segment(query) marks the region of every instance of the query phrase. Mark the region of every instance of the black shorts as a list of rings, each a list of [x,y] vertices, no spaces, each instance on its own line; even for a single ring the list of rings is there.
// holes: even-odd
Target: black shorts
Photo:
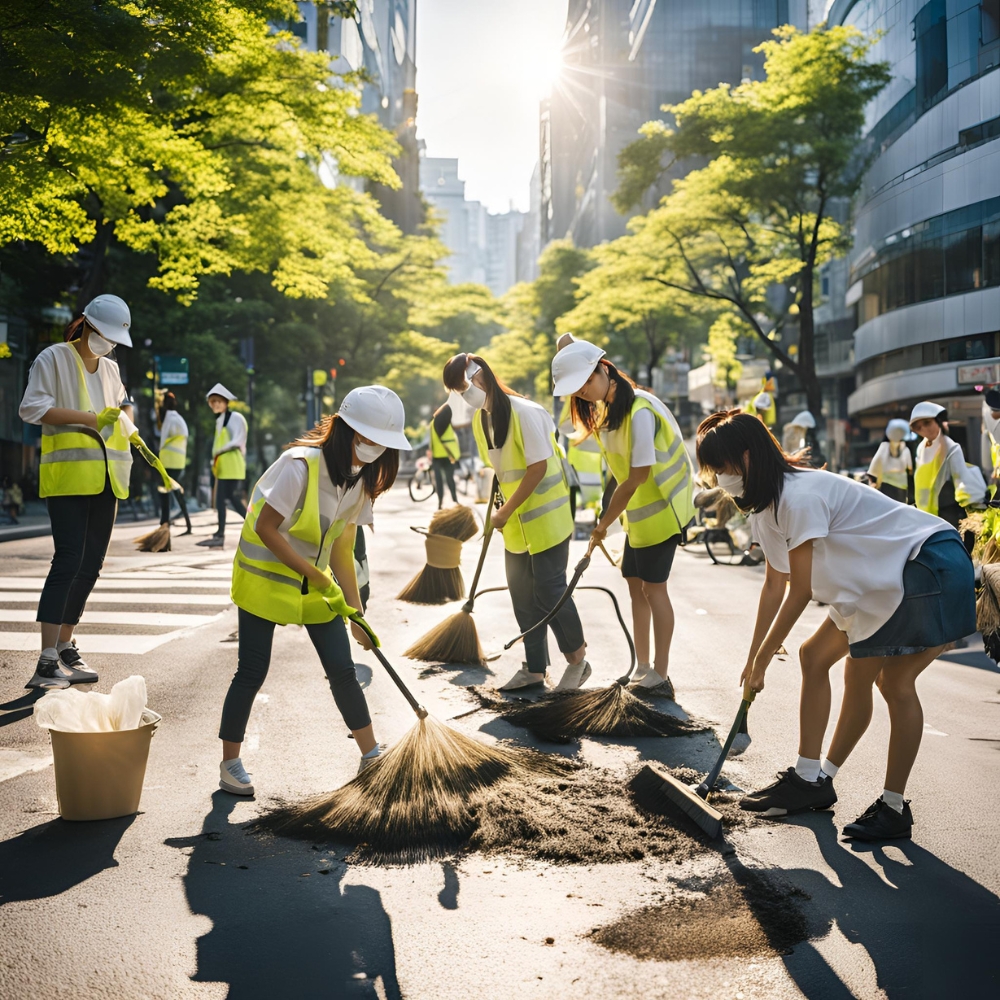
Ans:
[[[624,578],[636,578],[647,583],[664,583],[668,579],[680,538],[677,534],[660,543],[651,546],[634,549],[626,539],[621,569]]]

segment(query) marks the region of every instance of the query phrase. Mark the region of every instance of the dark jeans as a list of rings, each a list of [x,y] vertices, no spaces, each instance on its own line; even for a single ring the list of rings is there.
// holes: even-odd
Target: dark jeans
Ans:
[[[36,621],[52,624],[77,624],[101,570],[108,547],[117,511],[117,499],[108,483],[102,493],[88,496],[59,496],[47,498],[46,502],[52,528],[54,551],[50,569],[40,597]]]
[[[268,673],[275,624],[240,608],[238,612],[239,643],[238,666],[224,703],[219,735],[221,740],[242,743],[254,700]],[[344,620],[338,617],[329,622],[305,626],[327,675],[333,696],[345,722],[351,731],[366,728],[371,722],[365,697],[357,678],[351,654],[350,642]]]
[[[170,522],[170,500],[171,496],[176,496],[179,504],[181,513],[185,520],[187,528],[191,530],[191,522],[186,503],[184,492],[180,490],[176,490],[169,493],[160,493],[160,497],[161,515],[160,519],[162,524]],[[175,470],[167,470],[170,472]]]
[[[435,477],[436,489],[439,505],[443,504],[445,481],[448,486],[452,500],[457,503],[457,499],[453,464],[449,458],[432,458],[432,465]]]
[[[228,502],[239,515],[245,519],[247,515],[247,509],[238,495],[243,485],[243,480],[228,479],[224,480],[216,480],[216,507],[218,515],[218,526],[216,534],[220,535],[224,534],[226,521],[226,503]]]
[[[522,632],[542,619],[560,598],[567,586],[566,571],[568,560],[569,538],[561,543],[538,554],[505,552],[506,575],[515,617]],[[562,653],[573,653],[585,643],[580,617],[571,597],[546,629],[539,629],[527,636],[524,641],[527,668],[532,672],[543,673],[548,665],[547,628],[551,628]]]

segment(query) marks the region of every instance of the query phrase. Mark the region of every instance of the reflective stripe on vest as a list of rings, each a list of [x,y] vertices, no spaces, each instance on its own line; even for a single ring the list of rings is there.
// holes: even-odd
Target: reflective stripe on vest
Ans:
[[[320,594],[307,585],[303,595],[304,578],[285,565],[263,542],[255,530],[256,520],[266,501],[258,482],[253,491],[248,515],[244,522],[234,562],[231,597],[237,606],[267,620],[282,624],[313,624],[329,621],[336,617]],[[282,533],[298,553],[322,570],[327,570],[333,541],[343,533],[346,523],[341,519],[325,526],[319,510],[320,452],[318,448],[298,447],[289,450],[279,461],[305,461],[308,469],[308,482],[301,509],[292,514],[287,530],[282,525]]]
[[[695,513],[692,497],[692,471],[683,440],[676,432],[672,423],[662,416],[648,400],[637,396],[624,422],[624,433],[617,439],[624,442],[625,452],[621,453],[608,450],[603,440],[598,441],[612,474],[619,484],[625,482],[631,473],[632,419],[644,407],[654,414],[656,425],[654,441],[655,460],[646,479],[634,493],[626,508],[625,527],[631,548],[650,547],[676,535],[693,520]]]
[[[553,452],[546,461],[545,473],[540,483],[508,521],[503,530],[505,549],[514,553],[528,552],[536,554],[558,545],[573,533],[573,522],[569,502],[569,488],[562,466],[562,452],[552,432],[551,437]],[[513,496],[525,475],[527,465],[519,416],[512,405],[507,441],[503,447],[504,460],[509,466],[496,471],[501,492],[506,500]],[[481,459],[487,465],[492,465],[482,424],[482,410],[473,415],[473,428]]]
[[[40,497],[75,495],[94,495],[102,492],[109,479],[116,498],[127,499],[132,459],[130,445],[118,421],[98,434],[96,430],[77,424],[60,425],[42,424],[39,488]],[[66,402],[66,408],[95,413],[99,412],[90,396],[82,359],[70,343],[55,345],[55,348],[72,352],[78,369],[77,399]]]
[[[165,468],[172,469],[183,469],[186,465],[186,455],[188,435],[178,434],[164,439],[161,444],[159,456]]]
[[[242,480],[246,478],[246,465],[245,456],[239,448],[220,453],[232,440],[232,435],[227,426],[224,425],[216,430],[213,450],[217,454],[213,464],[213,471],[216,479],[237,480]]]
[[[450,423],[443,436],[439,436],[432,419],[430,429],[431,452],[433,458],[450,458],[457,461],[461,453],[460,447],[454,427]]]

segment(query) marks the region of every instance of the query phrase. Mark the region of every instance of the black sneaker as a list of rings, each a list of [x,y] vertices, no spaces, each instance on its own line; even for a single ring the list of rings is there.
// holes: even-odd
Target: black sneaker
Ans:
[[[807,811],[828,809],[836,803],[837,798],[832,779],[824,775],[814,782],[807,781],[797,774],[793,766],[778,774],[778,780],[772,785],[744,797],[739,804],[743,810],[763,813],[766,817],[778,817]]]
[[[855,822],[845,826],[843,833],[845,839],[855,839],[869,841],[892,839],[910,839],[912,830],[913,819],[909,801],[904,801],[903,813],[899,813],[879,797]]]
[[[38,661],[35,674],[24,686],[29,689],[64,689],[70,687],[70,680],[61,669],[61,659],[48,657],[43,654]]]
[[[204,547],[211,547],[215,548],[224,546],[224,536],[220,535],[214,535],[195,544]]]
[[[59,652],[59,656],[70,683],[89,683],[96,682],[99,678],[97,672],[86,663],[81,656],[76,646],[75,639],[71,644]]]

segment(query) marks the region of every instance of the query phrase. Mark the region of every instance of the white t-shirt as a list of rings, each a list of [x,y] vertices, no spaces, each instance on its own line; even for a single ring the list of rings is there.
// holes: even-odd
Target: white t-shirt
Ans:
[[[918,446],[916,454],[916,465],[918,469],[923,465],[940,460],[944,449],[943,462],[934,485],[934,492],[938,497],[949,476],[957,493],[961,490],[968,493],[970,503],[980,503],[986,498],[981,484],[971,477],[966,465],[963,451],[959,445],[943,433],[940,433],[933,443],[923,439]]]
[[[816,469],[786,474],[778,509],[750,515],[754,538],[760,543],[769,564],[781,573],[790,572],[788,552],[809,540],[813,540],[812,597],[829,605],[829,615],[836,626],[846,632],[851,643],[871,637],[893,614],[903,599],[903,572],[906,562],[917,555],[923,543],[936,532],[954,531],[943,519],[898,502],[850,478]]]
[[[525,456],[526,467],[548,459],[554,452],[552,437],[555,429],[553,418],[545,409],[535,402],[517,396],[508,396],[513,411],[517,414],[520,424]],[[488,450],[489,461],[494,470],[500,472],[514,468],[513,449],[513,430],[512,425],[502,448],[493,448]],[[489,422],[491,439],[493,438],[492,417]],[[480,420],[477,414],[473,419]]]
[[[168,438],[179,436],[188,437],[188,427],[185,420],[177,410],[170,410],[165,413],[160,431],[160,436],[161,446]]]
[[[630,464],[634,468],[645,468],[655,464],[655,447],[656,419],[648,409],[644,408],[632,416],[632,440]],[[676,421],[664,403],[651,393],[638,389],[635,392],[636,397],[647,400],[661,417],[670,424],[678,439],[682,436]],[[614,431],[603,429],[598,432],[602,443],[609,452],[620,453],[624,451],[625,443],[624,437],[625,427],[624,423]]]
[[[1000,443],[1000,421],[993,418],[992,411],[988,405],[984,402],[982,408],[982,417],[984,428],[987,432],[994,443]]]
[[[79,370],[74,348],[68,344],[54,344],[43,350],[35,359],[30,368],[28,382],[19,409],[19,416],[24,423],[39,424],[45,413],[52,408],[92,410],[96,413],[107,407],[119,407],[128,400],[117,363],[106,357],[99,358],[97,369],[93,374],[84,368],[84,375],[89,394],[89,399],[79,400]]]
[[[239,449],[245,456],[248,431],[247,423],[243,415],[233,410],[224,411],[217,416],[216,427],[217,432],[222,429],[228,411],[229,419],[225,425],[230,435],[230,440],[223,450],[228,451]],[[213,457],[220,453],[213,451]]]
[[[868,473],[872,477],[899,489],[906,489],[908,484],[907,472],[912,469],[912,456],[905,444],[900,444],[901,451],[897,457],[891,454],[890,442],[884,440],[880,445],[869,466]]]

